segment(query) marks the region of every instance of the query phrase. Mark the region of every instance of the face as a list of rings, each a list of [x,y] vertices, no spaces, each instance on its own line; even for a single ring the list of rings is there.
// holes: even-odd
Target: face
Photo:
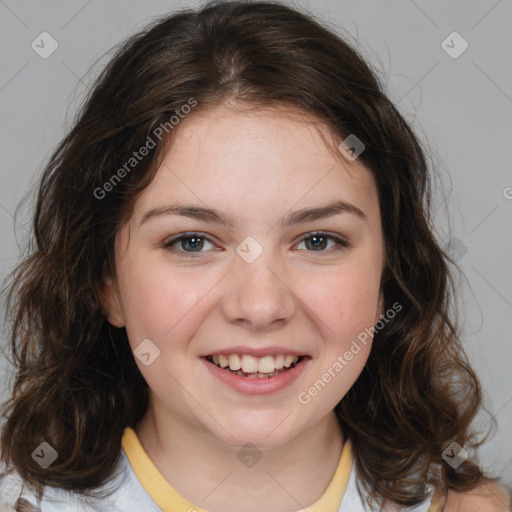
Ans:
[[[152,407],[169,420],[209,433],[222,442],[239,447],[250,441],[263,448],[279,446],[325,420],[361,373],[371,349],[371,337],[356,350],[353,342],[383,314],[380,286],[384,248],[377,191],[370,173],[357,160],[352,162],[330,152],[319,132],[324,128],[313,119],[286,115],[279,111],[235,112],[220,108],[184,119],[176,131],[175,138],[152,182],[138,197],[131,218],[120,228],[116,240],[116,284],[106,284],[104,294],[109,321],[118,327],[125,326],[137,365],[149,385]],[[336,202],[339,208],[322,209]]]

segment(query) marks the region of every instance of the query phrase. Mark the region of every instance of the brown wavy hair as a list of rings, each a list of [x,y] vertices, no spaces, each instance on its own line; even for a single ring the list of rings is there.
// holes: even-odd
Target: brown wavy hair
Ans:
[[[5,425],[1,440],[2,460],[13,463],[22,478],[41,491],[43,484],[88,494],[110,478],[118,460],[124,427],[136,425],[146,411],[149,389],[134,361],[125,329],[111,326],[101,305],[100,289],[106,275],[115,276],[114,241],[119,227],[130,216],[135,199],[152,180],[171,139],[172,131],[102,198],[96,192],[146,143],[148,137],[193,97],[197,102],[194,114],[232,99],[255,108],[287,104],[317,117],[341,138],[354,133],[366,146],[359,159],[371,172],[377,184],[385,243],[386,265],[381,279],[386,309],[396,302],[403,306],[399,315],[377,334],[365,369],[335,410],[346,436],[351,437],[360,485],[374,501],[390,500],[409,507],[426,499],[429,484],[441,492],[471,490],[485,477],[476,460],[471,457],[455,470],[442,461],[441,452],[454,440],[471,453],[480,443],[470,424],[481,405],[481,387],[463,352],[458,330],[447,309],[455,294],[451,260],[435,239],[431,208],[431,179],[426,154],[415,134],[384,92],[376,73],[359,53],[324,22],[307,13],[276,2],[208,2],[198,10],[184,10],[159,19],[123,43],[97,79],[79,111],[72,128],[49,159],[39,185],[33,220],[33,239],[24,258],[12,274],[7,293],[7,310],[10,320],[10,348],[17,371],[11,397],[4,405]],[[31,452],[44,440],[58,451],[58,460],[44,470],[31,459]]]

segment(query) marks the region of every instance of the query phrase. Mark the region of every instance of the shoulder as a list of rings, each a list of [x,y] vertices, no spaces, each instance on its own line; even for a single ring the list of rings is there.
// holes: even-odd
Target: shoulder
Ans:
[[[493,482],[488,482],[480,485],[473,490],[461,493],[450,491],[448,497],[444,510],[446,512],[508,512],[510,509],[510,497],[506,491],[499,485]]]
[[[24,504],[23,510],[39,510],[37,505],[38,501],[36,495],[25,484],[18,472],[12,467],[7,467],[2,461],[0,464],[0,512],[10,512],[15,510],[18,505]]]
[[[23,503],[25,507],[18,509],[27,512],[85,512],[141,512],[157,512],[161,510],[146,492],[135,475],[123,450],[121,450],[118,463],[109,480],[95,490],[94,496],[85,496],[80,493],[44,485],[44,494],[40,501],[24,482],[19,473],[13,468],[7,468],[0,460],[0,512],[15,512],[17,504]]]
[[[97,491],[108,491],[103,495],[96,497],[85,496],[78,492],[47,486],[43,486],[43,498],[38,499],[36,492],[25,482],[17,470],[12,466],[6,467],[5,463],[0,462],[0,512],[13,512],[17,511],[30,512],[103,512],[121,512],[126,509],[119,508],[109,494],[110,490],[108,486],[98,488]],[[120,486],[124,482],[116,480],[119,475],[119,470],[112,484]],[[126,510],[133,511],[130,507]]]
[[[35,496],[31,496],[27,489],[25,489],[22,480],[16,471],[12,469],[7,469],[4,465],[0,465],[0,512],[11,511],[15,510],[15,507],[19,499],[26,499],[29,497],[28,501],[31,505],[35,505]]]

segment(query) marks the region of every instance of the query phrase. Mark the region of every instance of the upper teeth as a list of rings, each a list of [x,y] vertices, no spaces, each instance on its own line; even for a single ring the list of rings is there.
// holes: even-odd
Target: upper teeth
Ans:
[[[284,367],[289,367],[298,361],[299,357],[291,355],[277,355],[275,356],[269,355],[259,358],[249,355],[242,355],[234,354],[224,355],[213,355],[212,357],[214,364],[223,368],[229,367],[233,371],[241,370],[246,373],[253,373],[257,372],[264,373],[271,373],[276,370],[280,370]]]

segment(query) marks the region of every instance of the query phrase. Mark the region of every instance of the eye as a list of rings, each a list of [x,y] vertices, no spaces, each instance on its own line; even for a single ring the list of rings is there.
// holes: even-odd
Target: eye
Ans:
[[[174,236],[164,242],[163,247],[172,252],[181,252],[187,254],[200,253],[204,247],[204,243],[212,243],[207,237],[198,233],[186,233]]]
[[[198,257],[205,247],[205,243],[213,245],[209,238],[199,233],[182,233],[174,236],[166,240],[163,244],[163,248],[168,251],[181,253],[189,257]],[[327,234],[323,232],[316,232],[303,236],[298,245],[306,242],[307,252],[317,252],[328,253],[334,251],[339,251],[351,247],[351,243],[345,240],[332,235]],[[329,250],[325,250],[329,242],[333,244]]]
[[[351,247],[351,244],[347,241],[332,235],[327,234],[323,232],[314,232],[316,233],[311,233],[303,237],[299,243],[299,245],[305,242],[307,247],[311,247],[312,251],[307,252],[326,252],[339,251]],[[335,246],[331,246],[331,250],[326,251],[325,248],[330,240]]]

